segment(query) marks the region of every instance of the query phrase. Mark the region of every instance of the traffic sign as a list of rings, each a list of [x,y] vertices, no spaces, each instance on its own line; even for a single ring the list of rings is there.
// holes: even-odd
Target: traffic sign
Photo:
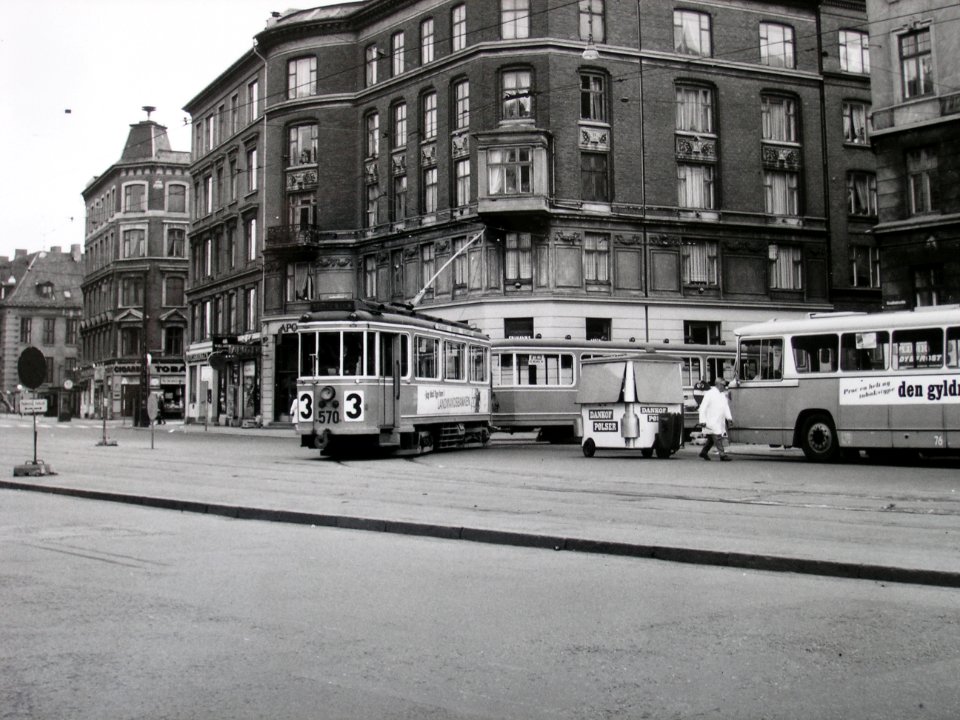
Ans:
[[[35,414],[44,414],[47,410],[47,398],[32,398],[30,399],[21,399],[20,404],[20,410],[22,414],[34,415]]]
[[[31,346],[23,350],[18,359],[18,374],[21,383],[30,389],[35,389],[43,383],[46,377],[46,362],[43,353],[35,347]]]
[[[147,413],[150,420],[152,421],[156,420],[158,413],[158,400],[156,394],[150,394],[147,401]]]

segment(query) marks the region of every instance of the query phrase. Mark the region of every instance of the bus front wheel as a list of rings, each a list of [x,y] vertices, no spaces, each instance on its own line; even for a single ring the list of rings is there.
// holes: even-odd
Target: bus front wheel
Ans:
[[[582,449],[584,456],[589,458],[594,456],[596,449],[595,441],[591,438],[587,438],[582,445]]]
[[[829,416],[825,414],[813,414],[805,420],[801,433],[801,447],[805,457],[809,460],[817,462],[834,462],[840,457],[840,451],[835,428]]]

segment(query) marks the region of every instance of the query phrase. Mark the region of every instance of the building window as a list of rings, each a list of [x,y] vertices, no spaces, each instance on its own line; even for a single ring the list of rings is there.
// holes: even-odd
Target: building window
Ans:
[[[308,262],[293,262],[286,265],[286,298],[288,302],[309,300],[314,297],[314,276],[313,265]]]
[[[318,140],[318,124],[312,124],[299,125],[289,128],[288,135],[288,165],[316,164],[317,160]]]
[[[123,231],[122,246],[122,258],[139,258],[146,257],[147,253],[146,240],[146,232],[142,229],[131,229]]]
[[[582,201],[610,202],[608,164],[608,157],[606,153],[581,152],[581,197]]]
[[[258,81],[254,80],[247,85],[247,104],[249,115],[249,122],[255,121],[259,116],[259,100]]]
[[[529,0],[501,0],[501,39],[521,39],[529,37]]]
[[[610,341],[612,330],[610,318],[588,318],[585,318],[585,333],[587,341]]]
[[[521,318],[504,318],[504,334],[505,338],[534,338],[534,322],[532,317],[523,317]]]
[[[798,141],[797,128],[796,104],[793,99],[776,96],[766,95],[761,98],[762,139],[772,141],[794,143]]]
[[[213,258],[214,260],[213,237],[207,237],[204,241],[204,275],[208,277],[213,275],[214,269]]]
[[[404,33],[402,31],[394,33],[391,37],[391,75],[395,77],[403,73],[405,68],[405,38]]]
[[[604,30],[604,0],[579,0],[579,27],[580,39],[600,43],[605,41]]]
[[[533,165],[532,158],[533,154],[531,148],[505,148],[501,149],[491,149],[487,151],[488,195],[528,194],[532,192],[533,184]]]
[[[924,29],[900,36],[899,41],[899,50],[903,95],[905,99],[926,95],[933,92],[932,59],[930,33],[929,29]]]
[[[609,284],[610,241],[608,235],[593,233],[586,233],[584,240],[584,278],[587,283],[598,284]]]
[[[421,22],[420,29],[421,59],[420,60],[422,66],[434,61],[434,22],[431,17]]]
[[[774,23],[766,23],[762,22],[759,27],[760,43],[760,55],[761,63],[770,67],[795,68],[795,56],[794,31],[791,27]]]
[[[295,227],[298,232],[304,233],[317,224],[317,208],[315,195],[311,192],[289,193],[287,198],[288,210],[288,221],[290,225]]]
[[[123,277],[120,283],[120,303],[121,307],[140,307],[143,303],[143,279],[139,277]]]
[[[454,130],[468,129],[470,121],[470,89],[468,80],[463,80],[455,83],[453,87],[454,91]]]
[[[855,171],[849,171],[847,175],[848,207],[848,214],[856,216],[877,216],[877,185],[875,173]]]
[[[226,228],[225,235],[225,241],[226,245],[225,252],[229,270],[232,269],[236,266],[236,228],[232,225]]]
[[[368,45],[365,50],[365,86],[370,87],[376,84],[378,80],[378,63],[379,53],[376,45]]]
[[[461,159],[456,161],[454,165],[455,171],[455,206],[460,207],[467,206],[470,202],[470,179],[471,175],[469,159]]]
[[[764,171],[764,180],[765,212],[769,214],[788,216],[799,216],[799,178],[797,173],[784,171]]]
[[[714,209],[715,205],[714,190],[714,167],[707,165],[681,163],[677,165],[678,175],[678,205],[683,208],[702,209]]]
[[[438,170],[435,166],[423,169],[423,203],[422,212],[426,214],[436,213],[438,200]]]
[[[287,98],[291,99],[315,95],[317,86],[317,57],[304,57],[288,61],[288,81]]]
[[[214,208],[214,183],[212,174],[208,174],[203,177],[204,197],[204,204],[205,214],[211,214]]]
[[[870,105],[860,102],[850,101],[842,103],[843,121],[843,130],[844,142],[861,145],[869,145],[868,126],[868,120],[870,112]]]
[[[910,151],[906,154],[907,177],[910,215],[916,215],[935,212],[939,209],[939,190],[937,182],[937,173],[938,159],[935,151],[929,148],[922,148]]]
[[[678,85],[676,89],[676,130],[681,131],[712,134],[714,130],[713,125],[713,90],[707,87],[687,86]]]
[[[131,327],[125,327],[120,330],[121,346],[121,355],[129,357],[139,355],[141,351],[141,334],[139,328]]]
[[[163,332],[163,350],[166,355],[179,356],[183,354],[184,346],[183,340],[184,334],[182,327],[166,327]]]
[[[869,47],[869,33],[849,30],[840,30],[839,37],[840,67],[844,71],[853,73],[870,74]]]
[[[580,119],[590,121],[607,122],[606,107],[606,99],[603,76],[596,74],[586,74],[581,74],[580,111]]]
[[[172,227],[167,228],[166,257],[176,257],[180,258],[185,257],[185,229]]]
[[[165,278],[163,304],[169,307],[183,306],[185,304],[184,291],[185,283],[183,277],[175,276],[169,276]]]
[[[75,319],[67,319],[66,324],[66,328],[65,343],[68,345],[76,345],[78,341],[79,320]]]
[[[802,252],[799,246],[769,245],[770,271],[770,288],[782,290],[802,290]]]
[[[407,177],[404,173],[403,175],[394,176],[393,183],[393,199],[392,208],[393,212],[392,219],[395,221],[403,221],[407,214]]]
[[[849,248],[851,276],[850,274],[850,282],[853,287],[874,288],[880,288],[880,258],[879,249],[873,247],[853,245]]]
[[[247,252],[247,261],[252,262],[257,259],[257,219],[255,216],[247,219],[245,226],[245,237]]]
[[[934,306],[940,304],[941,289],[943,284],[943,275],[941,267],[933,266],[914,268],[915,307]]]
[[[452,38],[452,51],[455,52],[465,49],[466,45],[466,6],[462,4],[454,7],[451,12]]]
[[[124,186],[124,212],[141,212],[146,210],[146,184],[130,184]]]
[[[239,128],[239,95],[235,93],[231,96],[230,103],[230,119],[229,121],[230,133],[233,134],[237,132]]]
[[[421,287],[427,287],[433,278],[435,271],[435,246],[431,243],[420,245],[421,276],[420,274],[421,282],[420,283]]]
[[[510,232],[505,234],[504,251],[505,261],[504,266],[505,280],[509,283],[531,283],[533,273],[532,250],[532,242],[530,233],[514,233]]]
[[[257,291],[256,287],[251,287],[246,292],[245,317],[246,322],[245,326],[245,330],[254,332],[257,328],[258,318]]]
[[[714,286],[718,285],[718,258],[717,241],[688,241],[682,247],[682,279],[685,284],[696,284]]]
[[[532,76],[530,71],[524,70],[514,70],[501,73],[502,101],[502,119],[522,119],[532,117]]]
[[[400,149],[405,147],[407,143],[407,107],[406,103],[399,103],[393,107],[393,148]]]
[[[239,174],[237,158],[235,156],[230,158],[229,163],[229,199],[231,202],[236,200],[238,196],[238,178]]]
[[[42,344],[48,346],[52,346],[55,341],[55,318],[44,318],[43,321]]]
[[[720,322],[710,321],[684,321],[684,342],[698,344],[719,344],[721,336]],[[709,361],[713,366],[713,359]]]
[[[375,255],[368,255],[364,257],[363,269],[364,273],[364,296],[367,298],[375,298],[377,294],[377,260]]]
[[[375,228],[379,223],[379,201],[380,193],[378,183],[370,183],[366,186],[365,215],[366,228]]]
[[[453,267],[453,279],[454,287],[463,288],[467,287],[468,275],[467,256],[463,249],[466,242],[466,238],[461,237],[453,239],[452,248],[454,260]]]
[[[711,17],[705,13],[677,9],[674,13],[674,50],[679,53],[707,57],[712,56],[711,39]]]
[[[424,95],[422,99],[422,117],[423,139],[427,140],[436,138],[438,130],[437,127],[437,94],[434,92],[429,92]]]
[[[187,212],[186,201],[186,185],[180,184],[169,184],[167,187],[167,211],[172,212],[183,213]]]
[[[376,158],[379,154],[380,133],[379,128],[379,114],[374,112],[367,115],[365,119],[366,137],[366,156],[369,158]]]
[[[258,169],[257,148],[254,147],[247,150],[246,156],[247,168],[247,192],[252,192],[256,190],[258,186]]]
[[[31,337],[32,333],[32,318],[20,318],[20,342],[30,344],[32,341]]]

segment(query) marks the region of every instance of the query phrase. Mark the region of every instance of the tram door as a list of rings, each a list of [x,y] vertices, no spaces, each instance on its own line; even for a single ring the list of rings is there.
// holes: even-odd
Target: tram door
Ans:
[[[400,393],[401,361],[403,355],[401,351],[401,334],[381,332],[379,336],[380,349],[381,407],[380,428],[394,428],[398,423],[398,408]]]

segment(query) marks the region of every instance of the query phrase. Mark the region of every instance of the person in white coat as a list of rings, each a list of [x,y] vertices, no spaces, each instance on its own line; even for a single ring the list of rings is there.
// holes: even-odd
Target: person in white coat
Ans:
[[[702,459],[710,461],[709,451],[715,444],[719,452],[721,460],[727,461],[731,459],[725,452],[723,437],[726,433],[728,423],[732,424],[733,421],[728,399],[725,393],[725,381],[721,378],[717,378],[712,388],[704,394],[699,409],[699,422],[703,427],[703,431],[707,436],[707,442],[699,454]]]

